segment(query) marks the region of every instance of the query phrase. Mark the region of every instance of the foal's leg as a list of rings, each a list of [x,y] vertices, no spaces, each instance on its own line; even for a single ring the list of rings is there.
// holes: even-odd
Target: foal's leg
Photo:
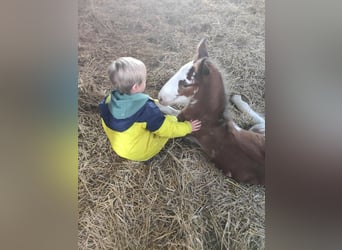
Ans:
[[[231,100],[241,112],[243,112],[249,115],[253,120],[255,124],[250,130],[259,133],[264,134],[265,132],[265,119],[253,110],[246,102],[242,100],[241,95],[233,95],[231,98]]]

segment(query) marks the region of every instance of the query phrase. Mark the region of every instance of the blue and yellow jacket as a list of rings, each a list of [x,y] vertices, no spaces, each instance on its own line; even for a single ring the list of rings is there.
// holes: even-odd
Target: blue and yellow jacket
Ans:
[[[114,151],[120,156],[127,159],[138,161],[144,161],[149,159],[158,153],[165,145],[169,138],[181,137],[191,133],[191,125],[189,121],[182,122],[178,122],[176,116],[164,115],[156,105],[154,101],[146,94],[140,93],[129,95],[119,93],[115,91],[103,99],[99,105],[100,115],[101,115],[102,125]]]

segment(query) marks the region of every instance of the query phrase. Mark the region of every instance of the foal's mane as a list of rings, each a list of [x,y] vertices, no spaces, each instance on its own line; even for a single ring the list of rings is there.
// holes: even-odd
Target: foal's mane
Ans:
[[[198,68],[196,71],[200,73],[199,78],[205,77],[211,74],[209,77],[216,79],[211,79],[211,82],[207,83],[207,86],[203,87],[212,89],[206,89],[207,92],[203,92],[203,88],[201,94],[211,93],[211,96],[209,96],[205,99],[202,95],[202,101],[209,104],[205,106],[218,107],[222,106],[222,110],[220,110],[223,119],[228,120],[229,118],[228,105],[229,103],[227,95],[227,91],[224,79],[219,67],[216,65],[218,64],[208,57],[203,57],[194,62]],[[214,83],[213,81],[217,81],[216,83],[219,83],[219,85],[213,85]],[[218,74],[216,76],[212,74]],[[200,60],[200,62],[197,61]],[[204,86],[199,86],[202,87]]]
[[[230,110],[231,106],[230,103],[231,89],[230,91],[232,84],[231,86],[231,82],[229,79],[228,74],[225,69],[220,62],[219,63],[217,58],[208,57],[209,61],[213,64],[221,75],[223,83],[224,97],[225,95],[226,100],[226,104],[224,114],[223,114],[225,119],[227,120],[231,120],[232,118],[232,116]]]

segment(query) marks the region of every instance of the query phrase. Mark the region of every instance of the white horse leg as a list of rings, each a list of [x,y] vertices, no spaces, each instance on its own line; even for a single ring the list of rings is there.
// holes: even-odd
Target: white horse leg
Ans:
[[[243,130],[234,122],[233,123],[234,128],[238,131],[239,131]]]
[[[241,95],[233,95],[231,98],[231,100],[241,112],[243,112],[249,115],[253,120],[253,122],[256,124],[249,130],[259,133],[264,134],[265,132],[265,119],[260,115],[253,110],[247,103],[242,100]]]

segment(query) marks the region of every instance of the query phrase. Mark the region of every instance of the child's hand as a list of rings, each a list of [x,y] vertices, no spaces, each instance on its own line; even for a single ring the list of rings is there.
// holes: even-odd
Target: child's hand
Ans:
[[[201,126],[201,121],[199,120],[191,120],[190,123],[191,123],[192,131],[193,132],[200,130]]]

